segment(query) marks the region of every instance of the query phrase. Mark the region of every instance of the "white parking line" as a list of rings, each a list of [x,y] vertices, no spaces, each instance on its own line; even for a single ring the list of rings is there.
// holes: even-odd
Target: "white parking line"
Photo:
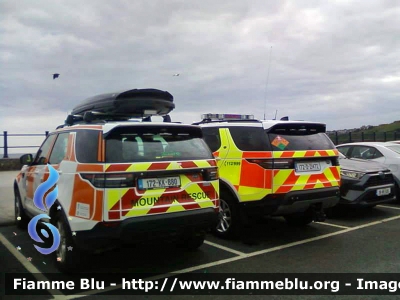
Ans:
[[[157,280],[168,277],[174,276],[178,274],[188,273],[206,268],[209,268],[228,263],[256,256],[281,250],[295,246],[304,244],[338,235],[357,230],[363,228],[372,226],[380,224],[398,219],[400,219],[400,215],[374,222],[373,222],[358,226],[344,229],[339,231],[303,240],[286,244],[281,246],[278,246],[241,255],[234,257],[213,262],[200,265],[179,270],[175,271],[171,273],[163,274],[143,279],[144,280]],[[89,291],[84,295],[77,294],[64,297],[64,299],[72,299],[79,298],[91,295],[108,292],[114,290],[120,289],[123,285],[118,285],[118,286],[106,288],[100,292],[98,291]]]
[[[344,229],[352,228],[350,227],[344,226],[330,223],[324,222],[316,222],[314,223],[328,226],[336,227]]]
[[[245,255],[245,253],[243,252],[238,251],[224,246],[219,244],[214,243],[209,241],[204,241],[204,243],[209,245],[226,251],[229,252],[233,253],[240,256],[241,255]]]
[[[25,257],[5,238],[3,234],[0,233],[0,241],[17,259],[27,270],[29,272],[39,281],[49,281],[49,279],[40,272],[33,264],[28,261],[26,257]],[[60,295],[56,295],[57,290],[47,290],[54,298],[58,298],[59,296]]]
[[[364,228],[380,224],[398,219],[400,219],[400,215],[389,218],[353,227],[348,228],[335,232],[319,236],[270,248],[249,253],[243,253],[235,257],[204,264],[175,271],[171,273],[164,274],[142,279],[145,280],[158,280],[164,278],[208,268],[256,256],[269,253],[304,244],[342,234]],[[21,253],[19,253],[7,239],[0,233],[0,240],[15,257],[39,280],[49,280],[43,275],[32,265],[27,263]],[[53,295],[54,299],[75,299],[107,292],[114,290],[121,289],[122,285],[116,285],[118,286],[113,286],[100,291],[95,290],[86,292],[86,294],[77,294],[65,296],[59,295],[55,295],[52,290],[47,290]],[[218,244],[212,243],[220,248],[222,247],[227,248]],[[207,245],[211,243],[207,241]],[[228,248],[229,250],[235,250]]]
[[[391,209],[400,210],[400,207],[395,207],[383,205],[377,205],[377,207],[379,207]]]

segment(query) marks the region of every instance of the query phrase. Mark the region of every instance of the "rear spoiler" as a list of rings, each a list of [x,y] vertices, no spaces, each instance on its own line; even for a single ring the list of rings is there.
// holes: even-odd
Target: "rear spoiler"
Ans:
[[[320,133],[325,133],[326,131],[326,124],[320,123],[306,123],[302,122],[302,123],[291,122],[289,123],[280,123],[273,126],[267,129],[266,130],[267,133],[282,134],[302,135],[306,135]]]
[[[139,126],[135,126],[135,123],[128,124],[121,124],[114,126],[111,128],[107,128],[107,125],[103,126],[106,128],[103,132],[103,138],[107,139],[115,135],[126,134],[133,134],[131,133],[140,134],[163,134],[184,135],[188,135],[199,138],[203,138],[203,133],[200,127],[195,125],[183,125],[177,126],[172,123],[171,125],[167,124],[161,128],[150,123],[146,124],[143,123]]]

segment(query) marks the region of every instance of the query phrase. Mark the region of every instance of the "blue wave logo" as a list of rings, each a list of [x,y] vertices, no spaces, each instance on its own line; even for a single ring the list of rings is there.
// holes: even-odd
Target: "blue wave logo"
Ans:
[[[43,211],[46,211],[46,209],[43,202],[43,198],[46,193],[51,189],[58,180],[59,178],[58,172],[50,165],[48,165],[49,171],[49,178],[39,186],[35,192],[34,197],[34,205],[38,208]],[[56,186],[53,191],[48,194],[45,199],[45,203],[48,210],[53,205],[58,195],[58,186]]]
[[[39,219],[52,219],[46,214],[41,214],[31,219],[28,225],[28,232],[31,238],[35,241],[44,244],[43,237],[47,240],[54,240],[51,246],[47,248],[43,248],[36,245],[34,245],[38,252],[46,255],[51,253],[58,249],[60,242],[60,235],[58,229],[54,225],[47,223],[41,222],[39,226]],[[58,195],[58,188],[57,184],[53,191],[48,193],[45,199],[44,198],[45,194],[56,184],[59,178],[58,172],[50,165],[48,163],[49,175],[47,180],[40,185],[35,192],[34,197],[34,205],[38,208],[43,211],[49,210],[56,200]],[[43,227],[40,231],[43,238],[40,237],[38,233],[38,226]],[[52,236],[50,238],[49,232]]]

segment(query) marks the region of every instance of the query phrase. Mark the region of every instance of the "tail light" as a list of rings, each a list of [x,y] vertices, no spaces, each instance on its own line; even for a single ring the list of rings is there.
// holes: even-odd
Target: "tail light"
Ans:
[[[257,164],[259,165],[265,169],[293,169],[294,167],[294,160],[292,159],[288,159],[284,158],[286,159],[246,159],[248,162]]]
[[[99,188],[120,188],[133,187],[135,186],[133,174],[125,173],[96,174],[90,173],[80,173],[82,178],[89,181],[94,187]]]
[[[203,176],[204,180],[209,181],[215,180],[219,179],[219,175],[218,168],[208,168],[210,169],[205,169]]]

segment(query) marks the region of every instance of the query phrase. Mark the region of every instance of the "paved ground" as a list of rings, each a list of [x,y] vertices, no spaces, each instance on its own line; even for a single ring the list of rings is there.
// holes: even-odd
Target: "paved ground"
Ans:
[[[0,226],[8,225],[14,223],[14,203],[13,188],[12,190],[14,180],[19,171],[4,171],[0,173]]]
[[[163,279],[170,273],[271,273],[400,273],[400,241],[399,237],[400,217],[400,204],[380,205],[373,210],[353,211],[345,211],[324,223],[314,223],[304,228],[289,227],[281,218],[266,219],[251,226],[244,236],[253,236],[251,244],[245,243],[241,238],[229,241],[219,239],[209,235],[206,242],[199,250],[192,252],[183,252],[170,245],[143,245],[91,256],[83,262],[85,271],[89,273],[126,273],[130,276],[149,273]],[[45,275],[50,279],[58,278],[59,274],[53,265],[57,262],[53,256],[42,255],[36,251],[27,232],[9,224],[0,227],[0,261],[1,271],[5,273],[17,272],[39,276]],[[387,296],[307,296],[267,296],[271,299],[336,299],[382,299]],[[48,296],[33,296],[29,298],[48,299],[74,299],[83,297],[71,294],[63,296],[53,295],[50,290]],[[82,296],[91,299],[128,298],[133,296],[100,296],[97,290],[88,295]],[[0,173],[1,183],[1,195],[11,195],[6,186],[7,179],[5,175]],[[247,296],[217,296],[196,296],[196,298],[230,299],[234,298],[241,299]],[[119,285],[107,288],[107,294],[121,292]],[[174,299],[187,299],[195,296],[173,296]],[[250,299],[265,299],[265,296],[252,295]],[[7,202],[3,202],[2,207],[12,212],[4,203],[12,203],[11,199]],[[152,296],[135,296],[136,299],[147,299]],[[20,296],[7,296],[7,299],[19,299]],[[166,299],[172,296],[157,296]],[[61,275],[65,279],[71,278]],[[5,287],[0,286],[0,291]]]

